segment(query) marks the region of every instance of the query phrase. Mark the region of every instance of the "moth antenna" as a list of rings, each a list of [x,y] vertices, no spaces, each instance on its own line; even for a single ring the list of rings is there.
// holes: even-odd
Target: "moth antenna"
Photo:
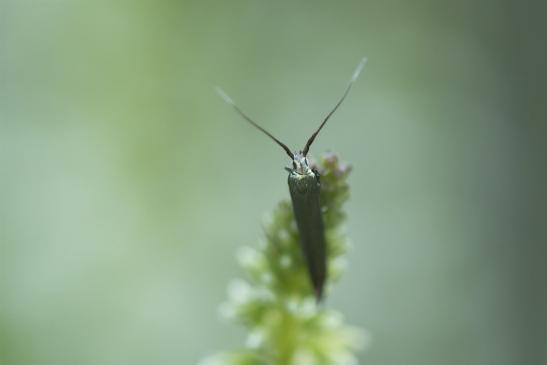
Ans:
[[[233,107],[239,115],[252,125],[265,134],[273,140],[280,146],[284,149],[291,159],[294,159],[294,155],[290,149],[282,142],[275,137],[270,133],[255,122],[240,109],[235,103],[232,98],[229,97],[221,88],[217,86],[215,90],[219,95],[225,102]]]
[[[360,62],[356,68],[348,85],[345,90],[343,95],[335,106],[328,114],[319,127],[311,136],[308,140],[302,152],[305,157],[308,152],[311,145],[323,127],[329,119],[334,113],[342,103],[350,91],[353,84],[359,76],[363,68],[367,61],[365,56]]]

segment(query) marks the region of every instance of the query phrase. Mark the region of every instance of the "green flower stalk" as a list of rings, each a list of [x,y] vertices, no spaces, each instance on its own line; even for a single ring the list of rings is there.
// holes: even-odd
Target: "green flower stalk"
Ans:
[[[246,280],[237,280],[228,285],[229,300],[220,308],[223,315],[247,327],[249,331],[245,347],[240,350],[220,354],[203,360],[199,365],[349,365],[358,364],[354,353],[363,347],[365,336],[361,330],[345,325],[341,314],[327,307],[322,303],[316,304],[314,291],[310,282],[304,258],[299,243],[299,238],[290,201],[281,201],[273,212],[271,221],[265,225],[265,240],[258,248],[245,247],[238,253],[238,259],[246,274]],[[315,167],[321,175],[321,205],[327,242],[327,256],[328,278],[326,289],[327,297],[331,285],[337,281],[346,265],[345,256],[348,244],[341,226],[347,216],[342,209],[349,196],[349,187],[347,183],[350,167],[340,161],[337,155],[330,153],[322,156]]]

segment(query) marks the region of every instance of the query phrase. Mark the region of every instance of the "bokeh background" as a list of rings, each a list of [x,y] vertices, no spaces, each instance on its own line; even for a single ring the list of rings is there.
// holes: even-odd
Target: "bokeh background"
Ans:
[[[346,275],[328,298],[328,305],[344,312],[348,323],[366,328],[373,338],[370,348],[359,355],[362,364],[497,364],[538,364],[546,360],[545,303],[546,182],[544,171],[546,143],[545,2],[497,0],[420,1],[123,1],[1,0],[0,5],[0,359],[1,365],[117,364],[195,364],[202,356],[244,344],[244,330],[219,320],[217,308],[224,299],[228,282],[240,274],[234,255],[238,247],[258,243],[265,213],[288,194],[284,167],[289,161],[280,149],[239,119],[212,91],[219,84],[248,112],[288,145],[299,148],[340,96],[358,60],[366,54],[370,61],[348,99],[317,140],[311,154],[333,149],[354,166],[347,231],[353,243]]]

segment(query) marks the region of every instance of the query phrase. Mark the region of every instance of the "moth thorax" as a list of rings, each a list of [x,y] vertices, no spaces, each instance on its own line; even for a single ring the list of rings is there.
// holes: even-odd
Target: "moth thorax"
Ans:
[[[308,175],[313,174],[313,172],[309,165],[309,162],[307,158],[300,152],[295,152],[292,164],[293,164],[293,172],[294,172],[300,175]]]

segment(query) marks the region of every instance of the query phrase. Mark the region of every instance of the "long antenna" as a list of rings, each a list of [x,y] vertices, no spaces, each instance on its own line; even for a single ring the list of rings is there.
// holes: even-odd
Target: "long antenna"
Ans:
[[[284,149],[291,159],[294,159],[294,155],[290,149],[286,145],[271,134],[255,122],[242,111],[235,103],[221,88],[217,86],[215,90],[219,95],[225,102],[233,107],[244,119],[268,136]]]
[[[302,152],[304,156],[306,156],[312,143],[313,143],[318,134],[329,119],[334,113],[337,109],[342,103],[350,91],[353,84],[357,79],[367,61],[365,56],[360,62],[356,68],[348,85],[342,97],[335,106],[329,113],[323,121],[319,127],[311,136],[308,140]]]

